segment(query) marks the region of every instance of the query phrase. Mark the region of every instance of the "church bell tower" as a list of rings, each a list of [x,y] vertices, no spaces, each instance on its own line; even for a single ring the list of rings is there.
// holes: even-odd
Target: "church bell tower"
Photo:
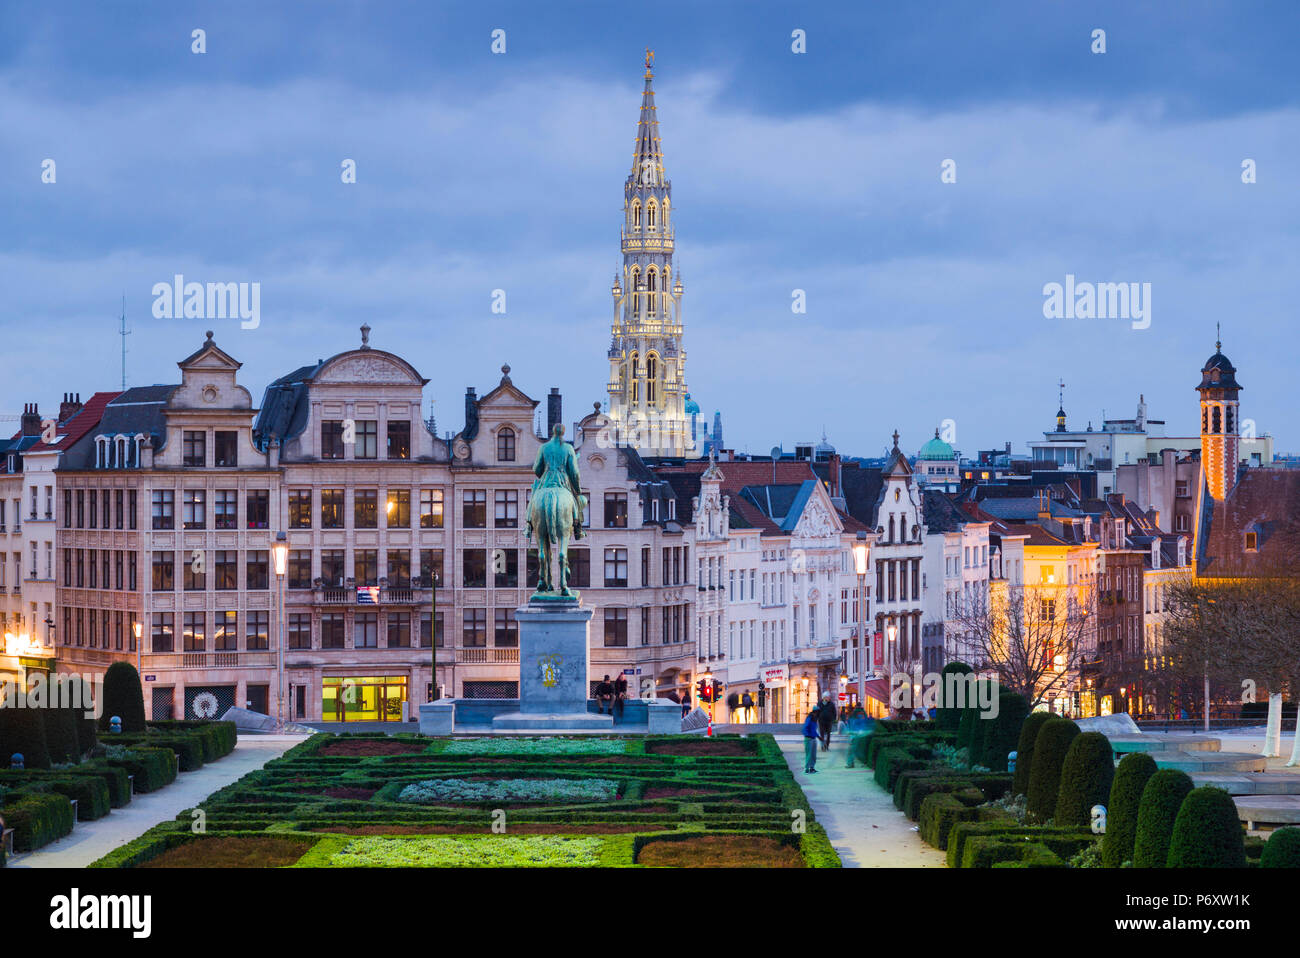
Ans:
[[[1218,503],[1224,500],[1236,482],[1239,459],[1239,436],[1238,395],[1241,388],[1235,377],[1235,369],[1229,360],[1221,351],[1221,340],[1216,345],[1216,352],[1206,362],[1202,370],[1202,379],[1199,385],[1201,422],[1200,430],[1202,467],[1210,496]]]
[[[674,234],[671,204],[671,184],[665,175],[652,82],[653,52],[647,49],[643,91],[631,172],[625,181],[621,243],[624,264],[611,289],[614,311],[610,345],[609,414],[618,444],[632,446],[643,455],[677,457],[700,454],[693,446],[685,411],[686,386],[681,303],[684,287],[673,266]]]

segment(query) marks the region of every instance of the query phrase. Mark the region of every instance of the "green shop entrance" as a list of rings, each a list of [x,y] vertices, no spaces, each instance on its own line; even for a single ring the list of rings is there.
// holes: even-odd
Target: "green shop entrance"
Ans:
[[[407,676],[325,676],[322,685],[322,720],[342,722],[379,721],[402,721],[402,705],[407,699]]]

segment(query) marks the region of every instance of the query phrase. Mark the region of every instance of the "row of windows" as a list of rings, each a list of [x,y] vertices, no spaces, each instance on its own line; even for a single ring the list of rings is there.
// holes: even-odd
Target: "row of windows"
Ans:
[[[876,590],[877,601],[902,601],[917,600],[921,598],[921,560],[917,558],[898,560],[878,560],[876,564],[877,577]]]
[[[133,615],[119,611],[73,608],[62,609],[62,629],[58,640],[64,645],[118,651],[136,651],[135,627],[136,621]]]
[[[379,489],[354,489],[352,493],[352,529],[379,529],[380,495]],[[319,527],[323,529],[342,529],[346,527],[346,490],[342,488],[327,488],[319,491]],[[410,489],[387,489],[384,499],[385,528],[411,528],[412,521]],[[315,492],[310,489],[291,489],[288,494],[289,524],[290,529],[312,529],[313,524]],[[443,528],[444,493],[437,489],[424,489],[419,492],[419,528]]]
[[[786,657],[786,649],[785,620],[766,621],[750,620],[729,623],[728,654],[731,659],[757,659],[762,662]]]
[[[435,640],[433,626],[436,622],[436,644],[442,646],[444,617],[440,611],[434,620],[429,613],[391,612],[357,612],[349,619],[342,611],[321,613],[314,636],[311,613],[290,613],[285,618],[286,647],[291,650],[327,649],[412,648],[414,622],[418,614],[418,647],[430,648]],[[152,617],[149,648],[153,653],[265,651],[270,649],[268,613],[261,610],[229,611],[205,612],[156,612]]]
[[[66,587],[136,591],[138,586],[137,555],[134,551],[82,549],[61,549],[63,565],[62,585]]]
[[[269,529],[270,494],[268,489],[248,490],[244,498],[244,513],[242,527],[238,511],[239,501],[238,489],[212,490],[211,499],[211,528],[218,530],[253,529]],[[185,530],[203,530],[209,528],[209,500],[208,489],[188,489],[181,492],[181,528]],[[152,530],[171,530],[176,528],[176,491],[171,489],[154,489],[151,494]]]
[[[320,459],[344,460],[346,447],[352,445],[354,459],[373,460],[378,459],[379,439],[379,424],[377,420],[323,420],[321,424]],[[386,458],[390,460],[407,460],[411,458],[411,424],[409,420],[395,420],[386,422]]]
[[[109,489],[65,489],[63,493],[63,528],[135,530],[137,526],[137,490]],[[49,497],[47,492],[47,518],[49,518]]]
[[[208,466],[208,432],[204,430],[183,430],[182,439],[182,466],[193,468],[204,468]],[[213,434],[213,450],[212,465],[216,467],[234,467],[238,465],[238,431],[215,430]]]

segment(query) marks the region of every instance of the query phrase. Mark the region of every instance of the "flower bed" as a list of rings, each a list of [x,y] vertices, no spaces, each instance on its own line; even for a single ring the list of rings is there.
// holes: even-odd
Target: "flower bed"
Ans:
[[[604,839],[590,837],[525,836],[486,836],[400,838],[368,837],[351,840],[330,855],[324,863],[325,867],[588,867],[598,865]]]
[[[572,780],[568,779],[493,779],[482,781],[459,779],[434,779],[406,785],[397,796],[397,801],[416,804],[467,803],[492,801],[511,802],[571,802],[606,801],[616,798],[618,789],[617,782],[607,779]]]
[[[204,800],[206,838],[296,837],[311,848],[293,867],[382,866],[386,865],[493,866],[568,864],[634,868],[641,843],[657,837],[733,836],[717,847],[751,844],[763,864],[769,853],[813,867],[839,867],[840,861],[772,737],[761,735],[724,743],[718,756],[718,742],[670,736],[618,739],[581,737],[465,739],[318,734]],[[134,867],[191,842],[192,810],[187,809],[101,859],[95,867]],[[791,834],[791,810],[803,812],[807,832]]]
[[[797,846],[785,840],[768,837],[726,834],[722,835],[704,835],[683,839],[668,839],[646,842],[637,854],[636,863],[644,866],[688,868],[719,867],[739,867],[804,868],[806,864]]]
[[[605,739],[523,738],[504,737],[492,738],[453,739],[440,752],[444,755],[622,755],[627,753],[627,743],[621,740]]]

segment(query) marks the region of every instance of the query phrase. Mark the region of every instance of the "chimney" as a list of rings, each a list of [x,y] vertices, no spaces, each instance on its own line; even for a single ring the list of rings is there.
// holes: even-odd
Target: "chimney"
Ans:
[[[556,424],[562,423],[562,397],[557,387],[551,387],[547,400],[547,417],[546,436],[551,435]]]
[[[144,469],[152,469],[154,466],[154,449],[152,436],[146,435],[141,443],[141,458],[140,467]]]
[[[83,405],[78,394],[64,393],[57,420],[61,423],[66,422],[82,410]]]
[[[465,423],[464,432],[467,437],[471,438],[476,435],[478,422],[477,397],[475,387],[467,387],[465,399]]]
[[[21,436],[32,436],[41,434],[41,420],[37,403],[25,404],[21,418]]]
[[[1040,490],[1038,494],[1038,516],[1039,520],[1049,520],[1051,516],[1050,506],[1048,500],[1048,495],[1046,490]]]

